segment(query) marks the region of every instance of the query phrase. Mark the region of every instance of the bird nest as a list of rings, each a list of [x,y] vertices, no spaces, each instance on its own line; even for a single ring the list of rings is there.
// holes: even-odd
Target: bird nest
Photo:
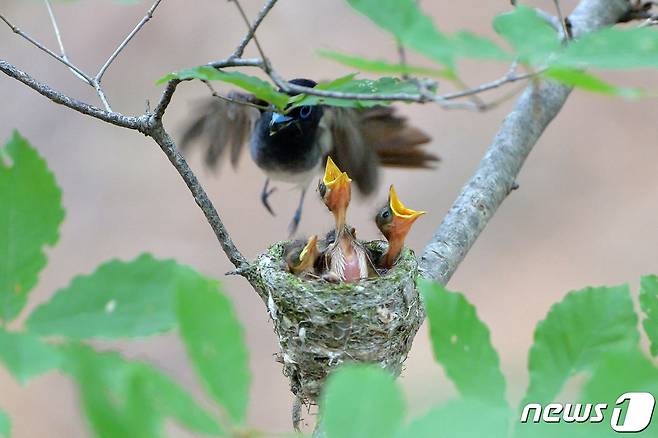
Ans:
[[[332,369],[344,362],[363,362],[377,364],[398,376],[411,347],[413,339],[424,317],[422,305],[416,288],[417,262],[412,250],[404,248],[395,266],[382,276],[351,283],[332,283],[316,278],[295,276],[287,271],[284,256],[284,247],[288,241],[275,244],[257,258],[246,275],[268,307],[280,345],[279,359],[283,364],[283,372],[290,380],[292,392],[306,404],[317,403],[324,381]],[[383,241],[363,242],[377,257],[385,247]]]

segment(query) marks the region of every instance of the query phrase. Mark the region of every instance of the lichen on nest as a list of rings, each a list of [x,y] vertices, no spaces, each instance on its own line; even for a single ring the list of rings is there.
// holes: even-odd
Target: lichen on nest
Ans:
[[[413,339],[424,317],[422,306],[415,285],[417,274],[417,262],[413,251],[407,248],[403,250],[395,266],[382,276],[351,283],[334,284],[320,279],[298,277],[287,272],[283,255],[286,242],[280,242],[273,245],[252,264],[246,275],[268,307],[281,348],[280,357],[284,374],[290,378],[292,392],[306,404],[317,403],[323,383],[331,369],[344,362],[365,362],[378,364],[398,376],[411,347]],[[373,252],[381,254],[385,244],[381,241],[363,242]]]

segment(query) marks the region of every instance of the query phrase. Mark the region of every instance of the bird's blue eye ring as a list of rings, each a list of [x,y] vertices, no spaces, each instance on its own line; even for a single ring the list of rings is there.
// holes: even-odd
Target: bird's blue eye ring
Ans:
[[[312,110],[312,107],[308,105],[305,105],[300,107],[300,111],[299,113],[301,118],[304,119],[308,118],[311,114]]]

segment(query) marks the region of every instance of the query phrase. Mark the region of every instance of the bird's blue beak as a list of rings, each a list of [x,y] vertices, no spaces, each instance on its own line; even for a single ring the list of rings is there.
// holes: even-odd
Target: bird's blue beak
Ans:
[[[294,121],[293,117],[276,112],[274,112],[270,121],[269,130],[270,136],[275,134],[282,129],[290,125]]]

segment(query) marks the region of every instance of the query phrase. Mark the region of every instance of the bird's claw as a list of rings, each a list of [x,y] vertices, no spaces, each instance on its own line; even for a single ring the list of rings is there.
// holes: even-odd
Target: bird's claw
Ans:
[[[276,192],[276,187],[274,187],[268,190],[266,187],[262,192],[261,195],[261,201],[264,206],[269,213],[273,216],[277,216],[276,215],[269,203],[268,197],[272,194],[275,190]]]
[[[292,238],[295,234],[298,228],[299,224],[301,220],[301,212],[298,208],[298,210],[296,210],[290,223],[288,229],[289,233],[289,237]]]

